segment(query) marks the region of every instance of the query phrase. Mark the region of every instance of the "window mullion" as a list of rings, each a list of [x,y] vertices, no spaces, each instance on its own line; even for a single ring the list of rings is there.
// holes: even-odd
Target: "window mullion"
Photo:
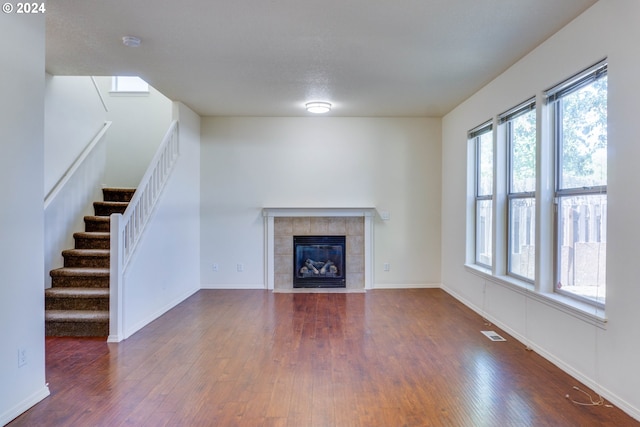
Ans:
[[[508,270],[507,259],[508,233],[506,227],[508,219],[508,201],[507,197],[508,193],[508,172],[509,168],[507,151],[508,141],[507,135],[503,132],[494,132],[494,187],[495,191],[494,208],[494,274],[501,275],[506,275]],[[495,121],[497,126],[499,120],[496,116]]]

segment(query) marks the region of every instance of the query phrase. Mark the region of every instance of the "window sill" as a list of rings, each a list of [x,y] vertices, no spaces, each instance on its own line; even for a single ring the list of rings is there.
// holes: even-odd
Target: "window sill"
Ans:
[[[561,295],[554,293],[540,292],[536,291],[533,284],[519,280],[509,276],[497,276],[492,274],[491,270],[480,266],[469,264],[465,264],[465,269],[470,273],[483,278],[539,302],[570,315],[578,319],[602,329],[606,329],[607,321],[606,314],[604,310],[595,306]]]

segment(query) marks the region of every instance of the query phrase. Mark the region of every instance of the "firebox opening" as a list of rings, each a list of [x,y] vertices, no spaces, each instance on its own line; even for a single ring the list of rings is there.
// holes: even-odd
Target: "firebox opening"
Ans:
[[[346,263],[345,258],[345,236],[294,236],[294,253],[293,257],[294,279],[294,288],[346,288],[345,267]]]

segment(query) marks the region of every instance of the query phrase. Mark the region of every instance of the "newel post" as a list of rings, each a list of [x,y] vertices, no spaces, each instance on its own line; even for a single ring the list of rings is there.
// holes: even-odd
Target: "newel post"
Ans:
[[[124,339],[123,330],[123,270],[124,248],[124,242],[122,226],[122,214],[112,214],[110,217],[110,277],[109,281],[110,291],[109,306],[110,304],[109,333],[108,342],[119,342]]]

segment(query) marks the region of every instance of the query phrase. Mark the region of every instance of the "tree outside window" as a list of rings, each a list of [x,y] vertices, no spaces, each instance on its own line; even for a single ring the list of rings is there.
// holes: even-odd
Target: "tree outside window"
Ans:
[[[596,71],[593,76],[570,87],[555,101],[557,160],[556,164],[557,174],[556,196],[557,204],[557,273],[556,291],[603,305],[606,293],[606,237],[607,193],[607,80],[606,65]]]
[[[535,198],[536,176],[536,117],[535,104],[532,99],[512,112],[504,115],[501,120],[505,127],[509,170],[508,171],[508,253],[507,257],[509,274],[533,283],[535,276],[535,220],[536,202]]]

